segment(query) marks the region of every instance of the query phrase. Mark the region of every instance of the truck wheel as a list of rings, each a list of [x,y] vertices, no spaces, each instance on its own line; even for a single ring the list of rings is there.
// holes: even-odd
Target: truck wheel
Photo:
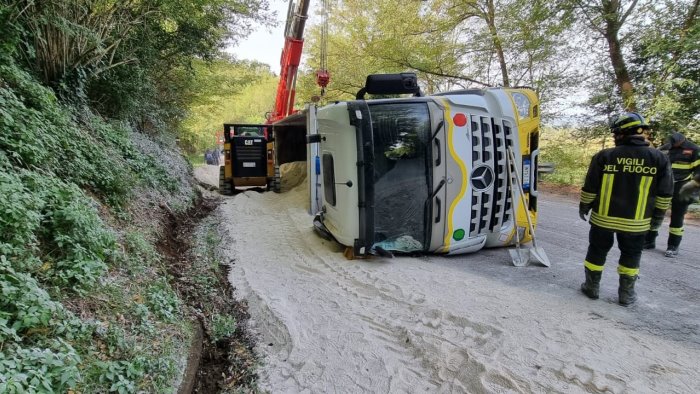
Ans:
[[[232,193],[232,186],[231,182],[227,181],[225,178],[225,168],[226,167],[222,166],[218,168],[220,168],[219,181],[219,190],[220,194],[225,195],[231,195]]]

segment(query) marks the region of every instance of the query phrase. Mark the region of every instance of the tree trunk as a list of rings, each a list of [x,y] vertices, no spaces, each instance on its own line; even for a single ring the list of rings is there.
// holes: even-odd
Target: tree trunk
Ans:
[[[625,110],[629,111],[636,112],[636,101],[632,83],[627,69],[618,35],[619,31],[624,19],[619,8],[619,2],[602,0],[605,23],[605,27],[603,34],[608,44],[609,53],[612,65],[614,70],[617,86],[620,92]]]
[[[609,48],[609,53],[611,61],[615,74],[617,86],[620,91],[625,109],[628,111],[636,112],[636,102],[633,87],[622,53],[621,48],[616,31],[611,33],[608,29],[606,32],[606,38]]]
[[[496,28],[495,21],[495,8],[493,0],[487,0],[488,11],[486,16],[486,20],[493,42],[499,61],[502,74],[503,86],[507,87],[511,85],[510,84],[508,73],[507,66],[501,41]]]

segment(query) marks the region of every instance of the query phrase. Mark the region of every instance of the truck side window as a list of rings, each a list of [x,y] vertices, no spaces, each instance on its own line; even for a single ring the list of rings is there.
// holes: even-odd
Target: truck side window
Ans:
[[[330,153],[325,153],[322,158],[324,193],[324,198],[327,202],[333,206],[337,205],[336,204],[336,198],[335,181],[334,172],[333,157]]]

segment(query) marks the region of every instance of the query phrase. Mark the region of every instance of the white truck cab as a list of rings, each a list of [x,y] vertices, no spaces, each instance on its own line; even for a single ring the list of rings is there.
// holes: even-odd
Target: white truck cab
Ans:
[[[537,148],[539,124],[538,103],[535,92],[527,88],[490,88],[457,91],[428,96],[338,102],[318,109],[309,131],[311,142],[319,142],[308,158],[320,164],[320,173],[315,179],[311,170],[309,182],[317,203],[310,206],[317,211],[315,225],[319,231],[351,249],[354,256],[378,253],[470,253],[482,248],[511,245],[516,234],[524,243],[530,239],[525,214],[536,220]],[[413,74],[368,76],[366,90],[370,92],[399,93],[408,86],[413,93],[419,92]],[[514,151],[528,205],[516,204],[517,214],[513,219],[507,169],[507,147]],[[372,88],[378,81],[380,88]],[[516,199],[520,195],[516,186]]]

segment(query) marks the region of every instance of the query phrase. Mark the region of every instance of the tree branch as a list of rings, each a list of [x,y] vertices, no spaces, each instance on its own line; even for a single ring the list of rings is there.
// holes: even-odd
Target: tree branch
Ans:
[[[633,0],[632,3],[627,10],[622,16],[619,21],[619,26],[623,25],[626,20],[632,12],[636,6],[638,0]]]

